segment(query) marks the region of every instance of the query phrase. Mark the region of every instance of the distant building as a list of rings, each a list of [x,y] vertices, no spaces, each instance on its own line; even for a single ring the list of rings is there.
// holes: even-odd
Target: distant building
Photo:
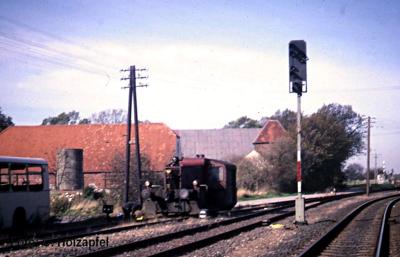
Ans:
[[[254,150],[248,155],[246,156],[257,156],[255,155],[260,154],[262,155],[267,153],[271,151],[271,146],[280,138],[286,135],[287,133],[286,131],[278,120],[268,120],[263,127],[256,138],[253,143],[254,146]]]
[[[209,158],[225,160],[236,157],[242,157],[244,156],[253,150],[253,142],[259,133],[261,129],[242,129],[231,128],[227,129],[213,129],[191,130],[175,130],[179,138],[181,155],[189,157],[194,156],[197,154],[203,154]]]
[[[266,152],[270,150],[270,145],[287,133],[278,120],[268,120],[263,128],[239,128],[217,129],[189,130],[174,130],[179,137],[180,153],[184,156],[194,156],[197,154],[203,154],[209,158],[228,160],[235,158],[242,158],[249,155],[257,155]]]
[[[386,173],[380,173],[382,174],[378,174],[376,180],[377,178],[377,183],[380,184],[384,184],[388,182],[387,176]]]

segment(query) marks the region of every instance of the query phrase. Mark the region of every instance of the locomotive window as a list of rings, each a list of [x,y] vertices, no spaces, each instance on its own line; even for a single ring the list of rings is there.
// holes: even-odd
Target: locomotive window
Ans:
[[[202,179],[203,168],[200,166],[191,166],[189,167],[183,167],[182,170],[182,186],[186,188],[191,188],[192,186],[193,181],[196,180],[201,183]]]
[[[216,181],[218,182],[223,181],[224,176],[223,167],[211,167],[209,171],[210,180],[212,181]]]

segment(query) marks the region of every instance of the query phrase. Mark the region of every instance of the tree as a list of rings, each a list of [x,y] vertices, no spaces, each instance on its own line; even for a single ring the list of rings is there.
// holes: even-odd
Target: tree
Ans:
[[[281,112],[280,110],[276,111],[275,114],[270,117],[269,118],[269,119],[278,120],[287,131],[294,131],[296,130],[296,126],[297,116],[296,112],[292,111],[288,109],[285,109],[285,110]]]
[[[363,140],[364,130],[362,117],[353,111],[351,106],[335,104],[325,105],[315,113],[310,116],[303,119],[302,132],[303,139],[302,148],[303,185],[305,190],[310,191],[322,190],[334,186],[336,187],[342,183],[345,177],[342,171],[346,160],[353,156],[362,152],[364,148]],[[296,135],[292,133],[294,139]]]
[[[243,116],[237,119],[238,120],[231,121],[223,127],[226,128],[260,128],[262,127],[259,121],[249,118],[247,116]]]
[[[361,116],[353,111],[351,106],[345,106],[337,104],[325,105],[314,114],[302,117],[302,175],[303,187],[305,191],[320,191],[333,186],[340,186],[346,177],[343,168],[346,160],[353,156],[362,152],[364,148],[363,139],[364,132],[363,123]],[[271,166],[269,173],[271,183],[271,187],[279,191],[292,192],[296,190],[296,149],[297,135],[295,123],[296,117],[295,113],[288,110],[276,112],[271,118],[279,120],[285,126],[288,131],[288,136],[279,140],[271,146],[271,151],[263,153],[268,162]]]
[[[81,120],[80,119],[79,124],[91,124],[91,121],[87,118],[85,118]]]
[[[252,191],[260,191],[264,190],[268,188],[268,165],[266,161],[262,158],[250,158],[252,159],[243,158],[236,162],[237,166],[237,187],[245,189]]]
[[[327,188],[340,186],[346,178],[343,170],[346,160],[353,156],[361,153],[364,149],[363,139],[365,132],[362,117],[352,110],[351,106],[347,105],[333,104],[325,105],[312,115],[302,117],[302,177],[304,190],[309,192],[325,190]],[[264,153],[260,153],[267,161],[266,169],[267,173],[267,182],[271,188],[281,191],[293,192],[296,188],[296,148],[297,137],[296,126],[297,114],[287,109],[283,111],[278,111],[269,118],[264,118],[259,122],[248,118],[244,116],[234,121],[229,122],[225,127],[226,128],[262,127],[259,125],[269,119],[278,119],[288,132],[286,137],[274,143],[271,147],[271,151]],[[247,164],[243,167],[245,172],[239,175],[247,176],[245,179],[250,182],[257,178],[259,171]],[[254,170],[254,176],[248,176],[246,171]],[[251,182],[248,186],[255,184]]]
[[[363,172],[364,168],[363,166],[357,163],[351,163],[353,164],[349,164],[344,170],[344,173],[347,180],[363,180],[365,177]]]
[[[58,115],[54,117],[50,117],[46,118],[42,121],[42,125],[71,125],[78,124],[79,120],[80,120],[79,113],[80,112],[72,111],[68,113],[63,112]]]
[[[90,119],[91,123],[100,124],[118,124],[125,123],[127,120],[127,114],[125,110],[121,109],[108,109],[110,110],[106,110],[96,113],[92,114]]]
[[[142,181],[140,183],[138,177],[136,162],[135,149],[132,149],[131,153],[130,164],[130,186],[129,197],[132,202],[138,203],[139,188],[139,184],[147,180],[156,185],[162,185],[163,181],[162,173],[151,171],[150,164],[150,159],[145,154],[141,153],[141,159]],[[126,157],[122,152],[117,151],[113,153],[113,158],[111,163],[112,169],[108,175],[107,179],[110,184],[109,188],[113,189],[113,193],[115,197],[118,201],[122,203],[125,188],[125,184],[124,179],[125,179]]]
[[[14,122],[13,124],[12,119],[11,117],[6,115],[7,114],[2,113],[1,106],[0,108],[0,131],[1,131],[5,129],[10,126],[14,126]]]
[[[271,188],[279,192],[296,192],[296,140],[292,137],[282,137],[277,140],[271,147],[271,151],[267,152],[265,157],[270,165],[269,173],[269,183]]]

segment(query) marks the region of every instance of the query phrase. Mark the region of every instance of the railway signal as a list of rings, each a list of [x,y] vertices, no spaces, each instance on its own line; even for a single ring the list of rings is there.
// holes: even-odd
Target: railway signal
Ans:
[[[295,201],[295,222],[299,224],[307,224],[305,217],[305,202],[302,196],[302,176],[301,153],[301,99],[302,93],[307,92],[307,65],[308,58],[306,54],[306,42],[303,40],[294,40],[289,42],[289,93],[297,93],[297,173],[297,182],[298,196]]]
[[[306,54],[306,42],[303,40],[293,40],[295,41],[290,41],[289,46],[289,93],[295,93],[300,94],[307,92],[307,65],[308,58]]]

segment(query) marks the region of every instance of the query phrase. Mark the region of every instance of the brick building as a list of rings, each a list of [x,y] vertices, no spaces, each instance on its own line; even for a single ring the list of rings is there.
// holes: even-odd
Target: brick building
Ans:
[[[126,132],[126,125],[118,124],[91,124],[89,125],[62,125],[40,126],[17,126],[9,127],[0,133],[0,155],[16,156],[21,157],[33,157],[44,158],[49,162],[50,178],[51,185],[55,185],[56,160],[57,152],[62,149],[71,148],[83,149],[83,169],[85,185],[89,183],[94,183],[101,187],[109,187],[108,175],[112,168],[116,153],[123,156],[125,154]],[[148,159],[151,171],[161,171],[175,154],[176,144],[176,134],[170,128],[163,124],[159,123],[139,124],[139,130],[141,154]],[[134,141],[134,132],[131,136],[132,143]]]
[[[270,151],[271,147],[271,143],[272,144],[277,141],[281,137],[286,135],[286,131],[278,120],[268,120],[260,131],[253,143],[254,147],[254,151],[255,151],[261,154]]]

